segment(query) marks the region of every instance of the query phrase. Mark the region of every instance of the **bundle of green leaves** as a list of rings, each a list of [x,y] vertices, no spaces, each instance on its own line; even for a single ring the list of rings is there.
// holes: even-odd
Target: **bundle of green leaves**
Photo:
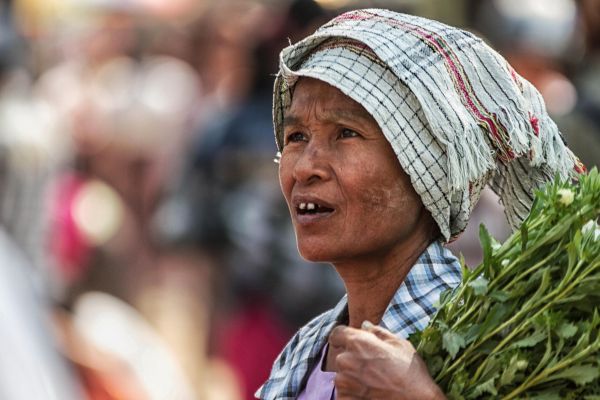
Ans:
[[[483,263],[473,270],[463,267],[463,281],[459,287],[442,295],[438,311],[426,329],[412,335],[410,339],[426,362],[431,374],[450,399],[600,399],[600,228],[597,223],[600,213],[600,173],[595,169],[580,177],[577,184],[557,180],[538,192],[529,216],[518,230],[501,245],[481,226],[480,235],[484,256]]]

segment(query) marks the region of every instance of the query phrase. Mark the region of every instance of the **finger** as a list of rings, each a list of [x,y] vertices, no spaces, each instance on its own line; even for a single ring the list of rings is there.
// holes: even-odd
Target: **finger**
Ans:
[[[385,341],[388,340],[394,340],[399,338],[388,330],[377,325],[375,325],[368,321],[364,321],[361,327],[364,330],[373,334],[380,339]]]
[[[329,337],[328,341],[331,346],[345,348],[349,340],[351,340],[360,330],[355,329],[347,326],[339,325],[333,329]]]
[[[336,393],[336,400],[363,400],[359,397],[356,397],[356,396],[350,393]]]
[[[361,381],[354,376],[343,372],[338,372],[335,377],[334,382],[335,387],[338,395],[344,395],[361,396],[368,391],[366,387],[361,383]]]
[[[328,340],[330,346],[333,346],[345,348],[345,347],[347,340],[347,335],[344,331],[348,328],[344,326],[339,326],[335,327],[330,334]]]
[[[346,399],[365,400],[370,398],[370,387],[363,385],[361,381],[350,375],[342,373],[337,373],[334,381],[337,400]]]
[[[337,356],[335,360],[336,366],[337,371],[356,375],[362,368],[365,361],[366,360],[358,358],[353,352],[346,351],[341,353]]]

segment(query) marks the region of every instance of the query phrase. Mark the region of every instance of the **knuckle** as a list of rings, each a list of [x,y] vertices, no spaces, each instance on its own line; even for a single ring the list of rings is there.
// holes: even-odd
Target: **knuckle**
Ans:
[[[353,362],[353,358],[351,354],[346,352],[345,352],[338,354],[335,361],[338,368],[339,369],[347,369],[351,366]]]
[[[340,341],[345,337],[344,328],[346,327],[340,326],[336,326],[332,331],[329,336],[329,341]]]
[[[372,343],[372,339],[373,339],[371,334],[359,333],[361,334],[358,334],[354,335],[347,340],[348,347],[353,349],[364,348],[370,346]]]

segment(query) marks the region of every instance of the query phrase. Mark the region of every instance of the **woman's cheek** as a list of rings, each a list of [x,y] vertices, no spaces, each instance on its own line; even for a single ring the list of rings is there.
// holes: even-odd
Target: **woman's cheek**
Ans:
[[[392,197],[393,190],[384,188],[372,187],[368,187],[360,192],[359,200],[362,209],[368,212],[373,213],[376,215],[380,215],[389,209]]]
[[[291,164],[289,157],[284,157],[282,156],[279,162],[279,177],[280,187],[283,194],[289,205],[290,198],[293,182]]]

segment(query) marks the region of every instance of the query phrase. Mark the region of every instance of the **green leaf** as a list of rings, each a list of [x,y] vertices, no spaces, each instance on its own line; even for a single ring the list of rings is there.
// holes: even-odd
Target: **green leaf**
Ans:
[[[492,240],[490,235],[488,231],[484,225],[480,224],[479,232],[479,236],[482,247],[483,253],[483,264],[489,266],[491,265],[492,255]]]
[[[463,336],[455,332],[451,331],[448,331],[443,334],[443,347],[449,354],[451,359],[454,359],[456,355],[461,348],[465,346],[465,340]]]
[[[483,277],[479,277],[473,281],[469,282],[469,286],[474,289],[473,290],[475,294],[475,295],[482,296],[486,294],[488,289],[488,285],[489,281]]]
[[[425,330],[421,332],[419,340],[419,349],[422,354],[429,355],[435,355],[439,353],[441,344],[441,334],[439,330],[434,327],[430,325]]]
[[[562,324],[556,329],[556,332],[559,336],[560,337],[564,339],[568,339],[572,337],[576,334],[578,330],[577,326],[571,323],[567,322],[566,322]]]
[[[463,391],[467,383],[468,379],[468,375],[463,369],[453,374],[451,381],[449,385],[450,390],[448,392],[448,396],[450,400],[464,400]]]
[[[532,400],[562,400],[562,396],[554,389],[550,390],[531,395],[531,396],[527,397]]]
[[[502,303],[510,299],[510,294],[504,291],[500,290],[496,290],[491,292],[488,296],[490,298],[497,301]]]
[[[433,357],[429,360],[427,362],[428,370],[431,376],[436,376],[443,367],[444,361],[442,357],[438,355],[438,356]]]
[[[521,252],[525,252],[528,242],[528,221],[527,220],[522,223],[520,230],[521,234]]]
[[[587,384],[600,377],[600,368],[596,365],[586,364],[581,365],[576,365],[572,367],[566,369],[552,376],[551,379],[566,379],[570,380],[579,386]]]
[[[578,260],[578,256],[579,250],[574,242],[570,242],[567,247],[568,262],[567,271],[571,271],[577,262]]]
[[[578,258],[583,258],[582,236],[582,235],[580,230],[579,230],[577,231],[576,231],[573,237],[572,242],[577,252]]]
[[[505,368],[501,376],[500,381],[500,385],[507,385],[513,382],[515,378],[517,372],[526,368],[528,363],[524,360],[519,360],[519,354],[514,354]]]
[[[547,338],[547,333],[539,330],[536,330],[533,334],[525,338],[515,342],[511,346],[511,348],[523,348],[532,347],[543,341]]]
[[[439,306],[442,307],[452,299],[452,295],[454,294],[454,289],[445,289],[440,295],[439,302]]]
[[[531,283],[534,283],[534,276],[536,279],[540,272],[541,274],[541,281],[538,287],[534,293],[529,297],[528,301],[532,302],[537,300],[544,296],[547,289],[551,286],[552,280],[552,268],[548,268],[543,270],[540,270],[533,275],[530,279]]]
[[[434,378],[450,399],[500,399],[508,396],[512,399],[564,400],[600,400],[600,241],[593,241],[585,235],[577,234],[586,221],[598,221],[600,209],[600,175],[596,170],[580,177],[577,185],[558,180],[537,191],[532,210],[520,230],[514,233],[499,248],[484,226],[480,226],[480,238],[485,261],[474,269],[464,269],[464,279],[458,289],[441,298],[440,309],[421,336],[417,349],[429,367],[435,372]],[[576,193],[573,206],[561,207],[557,200],[557,191],[561,189],[570,189]]]
[[[478,324],[472,324],[467,330],[464,336],[465,342],[468,344],[472,343],[472,342],[480,337],[481,329],[480,325]]]
[[[462,252],[459,255],[459,262],[461,266],[461,270],[462,276],[463,281],[468,281],[472,272],[472,270],[467,266],[466,261]]]
[[[494,305],[487,314],[485,319],[481,326],[481,331],[480,335],[484,335],[497,327],[508,315],[511,311],[509,307],[504,304],[500,303]]]
[[[474,387],[472,393],[467,397],[470,398],[476,398],[480,396],[485,393],[492,395],[497,395],[498,393],[494,383],[495,379],[496,378],[492,378]]]

